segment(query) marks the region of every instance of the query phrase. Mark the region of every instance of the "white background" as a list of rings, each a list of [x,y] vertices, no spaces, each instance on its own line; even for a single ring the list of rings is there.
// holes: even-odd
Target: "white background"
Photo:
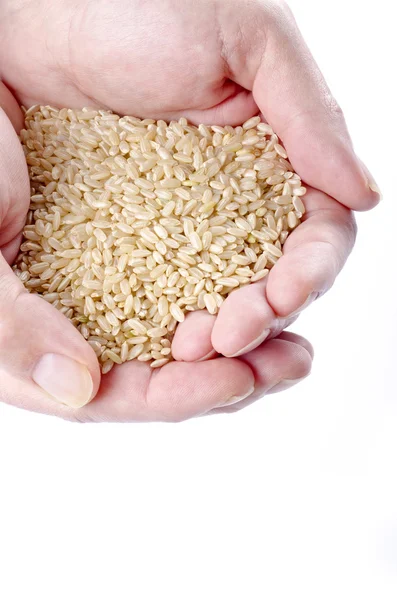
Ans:
[[[266,398],[237,415],[200,419],[179,425],[76,425],[0,406],[0,596],[6,600],[198,599],[337,600],[373,599],[389,600],[397,598],[397,374],[396,351],[397,281],[396,116],[395,22],[391,0],[372,2],[345,0],[296,0],[291,3],[304,34],[347,117],[357,150],[372,170],[385,196],[377,211],[359,216],[360,232],[356,250],[331,293],[316,304],[295,326],[296,331],[308,337],[317,349],[313,375],[295,390]]]

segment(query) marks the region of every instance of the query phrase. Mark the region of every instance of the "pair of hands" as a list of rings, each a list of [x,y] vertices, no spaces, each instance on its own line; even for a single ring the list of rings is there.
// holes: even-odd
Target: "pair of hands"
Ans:
[[[180,420],[212,412],[237,410],[268,393],[285,389],[310,373],[313,351],[306,339],[283,331],[310,302],[330,288],[354,245],[355,223],[351,210],[368,210],[379,202],[379,192],[369,172],[356,156],[340,109],[333,98],[298,29],[290,10],[283,2],[223,0],[172,1],[106,0],[4,0],[1,4],[0,80],[0,118],[0,400],[19,406],[80,421],[115,421]],[[34,295],[27,294],[9,266],[16,257],[29,204],[29,183],[24,159],[16,133],[24,123],[17,103],[27,106],[43,103],[70,107],[106,107],[117,113],[170,120],[184,116],[194,123],[238,125],[260,111],[283,141],[293,166],[308,187],[305,222],[286,240],[285,253],[265,280],[231,293],[216,318],[203,311],[191,314],[178,328],[172,347],[176,361],[154,372],[145,364],[133,362],[118,366],[101,379],[96,356],[77,331],[56,309]],[[76,410],[53,401],[73,395],[90,404]]]

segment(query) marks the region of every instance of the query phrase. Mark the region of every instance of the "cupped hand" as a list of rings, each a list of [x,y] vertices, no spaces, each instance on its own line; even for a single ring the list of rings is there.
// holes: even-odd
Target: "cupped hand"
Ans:
[[[100,381],[97,359],[88,344],[60,312],[34,294],[28,294],[9,266],[15,258],[21,241],[21,230],[24,224],[29,203],[29,184],[24,158],[18,138],[12,124],[18,129],[21,124],[21,115],[17,104],[5,87],[0,86],[0,131],[0,371],[1,375],[0,400],[29,409],[79,421],[177,421],[214,412],[238,410],[262,395],[288,388],[310,372],[313,352],[307,341],[291,333],[286,333],[239,359],[223,358],[194,363],[188,362],[174,362],[158,370],[153,370],[145,364],[134,361],[117,367]],[[87,401],[95,395],[95,400],[86,405]]]
[[[95,396],[99,386],[99,373],[94,354],[63,316],[36,297],[26,295],[3,263],[2,289],[8,290],[4,302],[15,297],[12,310],[0,308],[6,320],[1,324],[0,361],[11,389],[19,387],[15,399],[8,394],[4,399],[26,404],[30,396],[31,408],[86,420],[118,420],[179,419],[204,413],[248,395],[248,399],[234,404],[239,407],[264,393],[285,386],[309,373],[312,348],[302,338],[280,332],[309,301],[329,289],[354,244],[355,226],[350,209],[369,209],[380,200],[375,183],[355,154],[341,112],[309,52],[286,5],[280,2],[254,2],[247,5],[233,0],[202,0],[192,3],[157,0],[145,4],[134,0],[92,1],[7,0],[1,4],[3,35],[0,50],[0,75],[22,104],[46,103],[74,107],[85,106],[106,107],[121,114],[170,119],[184,115],[194,123],[238,124],[260,111],[285,144],[292,164],[309,187],[306,203],[308,210],[305,222],[288,238],[284,255],[266,280],[232,293],[216,319],[205,313],[193,313],[178,330],[172,351],[179,361],[153,373],[144,365],[132,363],[122,365],[103,378],[100,390],[93,403],[78,411],[55,406],[33,381],[31,376],[53,392],[51,385],[44,384],[52,370],[70,374],[61,395],[70,395],[72,380],[78,381],[86,396]],[[15,199],[4,212],[0,227],[3,255],[11,263],[28,204],[27,186],[18,176],[3,196]],[[13,135],[9,127],[0,128],[4,139]],[[217,353],[236,358],[213,358]],[[3,348],[17,348],[13,356]],[[53,357],[38,364],[42,355]],[[83,365],[87,366],[92,378],[88,379]],[[19,153],[19,170],[24,170]],[[25,351],[18,349],[24,339]],[[206,357],[211,360],[190,363]]]

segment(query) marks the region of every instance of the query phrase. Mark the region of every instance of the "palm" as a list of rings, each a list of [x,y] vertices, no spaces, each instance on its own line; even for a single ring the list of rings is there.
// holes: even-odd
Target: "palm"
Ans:
[[[6,47],[5,76],[20,102],[26,105],[48,103],[60,106],[80,107],[85,105],[105,107],[122,114],[168,119],[184,115],[193,122],[238,124],[259,111],[254,97],[267,118],[261,93],[253,94],[255,73],[248,68],[244,76],[233,72],[222,56],[223,44],[217,25],[216,2],[205,2],[206,9],[193,14],[191,3],[158,0],[147,4],[128,0],[72,3],[51,3],[41,0],[10,16],[18,25],[4,29],[13,33]],[[193,314],[178,330],[173,349],[176,359],[190,361],[199,359],[213,350],[225,356],[233,356],[268,328],[275,337],[291,320],[290,315],[298,310],[312,292],[321,293],[331,285],[354,241],[354,227],[351,212],[322,192],[311,190],[307,197],[308,219],[291,237],[286,245],[286,254],[271,273],[266,283],[259,283],[232,294],[223,306],[217,319],[202,313]],[[257,395],[269,388],[269,380],[263,363],[277,357],[272,380],[295,379],[305,373],[310,362],[303,340],[283,334],[283,339],[267,342],[240,360],[223,358],[195,364],[170,364],[150,378],[150,370],[144,365],[124,365],[105,377],[98,399],[86,409],[95,419],[109,416],[108,401],[118,398],[110,412],[110,418],[130,418],[137,406],[142,418],[148,403],[160,403],[149,417],[179,418],[202,412],[214,404],[217,382],[223,381],[222,396],[228,397],[228,387],[245,389],[249,380],[256,384]],[[18,39],[29,28],[35,41],[31,54],[27,55]],[[134,380],[135,408],[126,409],[124,398],[130,396]],[[294,151],[295,162],[305,167],[305,154]],[[299,358],[291,349],[296,343],[300,348]],[[245,318],[247,305],[251,309],[249,322]],[[33,25],[42,35],[34,34],[31,20],[35,14]],[[310,182],[319,175],[314,172],[306,179]],[[231,32],[235,24],[226,20]]]

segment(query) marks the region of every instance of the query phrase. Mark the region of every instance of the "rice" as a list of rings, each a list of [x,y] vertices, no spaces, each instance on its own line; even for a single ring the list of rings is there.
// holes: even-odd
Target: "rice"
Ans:
[[[157,369],[172,360],[171,343],[176,328],[191,311],[206,309],[215,316],[225,299],[233,290],[264,278],[282,255],[282,247],[291,231],[299,225],[305,211],[302,199],[306,191],[288,160],[285,150],[269,125],[254,116],[240,127],[192,126],[182,117],[177,123],[118,116],[103,110],[74,110],[35,106],[25,112],[26,128],[20,133],[31,182],[31,204],[24,232],[24,239],[13,270],[29,292],[38,294],[62,312],[77,328],[93,349],[105,374],[115,365],[135,358]]]

